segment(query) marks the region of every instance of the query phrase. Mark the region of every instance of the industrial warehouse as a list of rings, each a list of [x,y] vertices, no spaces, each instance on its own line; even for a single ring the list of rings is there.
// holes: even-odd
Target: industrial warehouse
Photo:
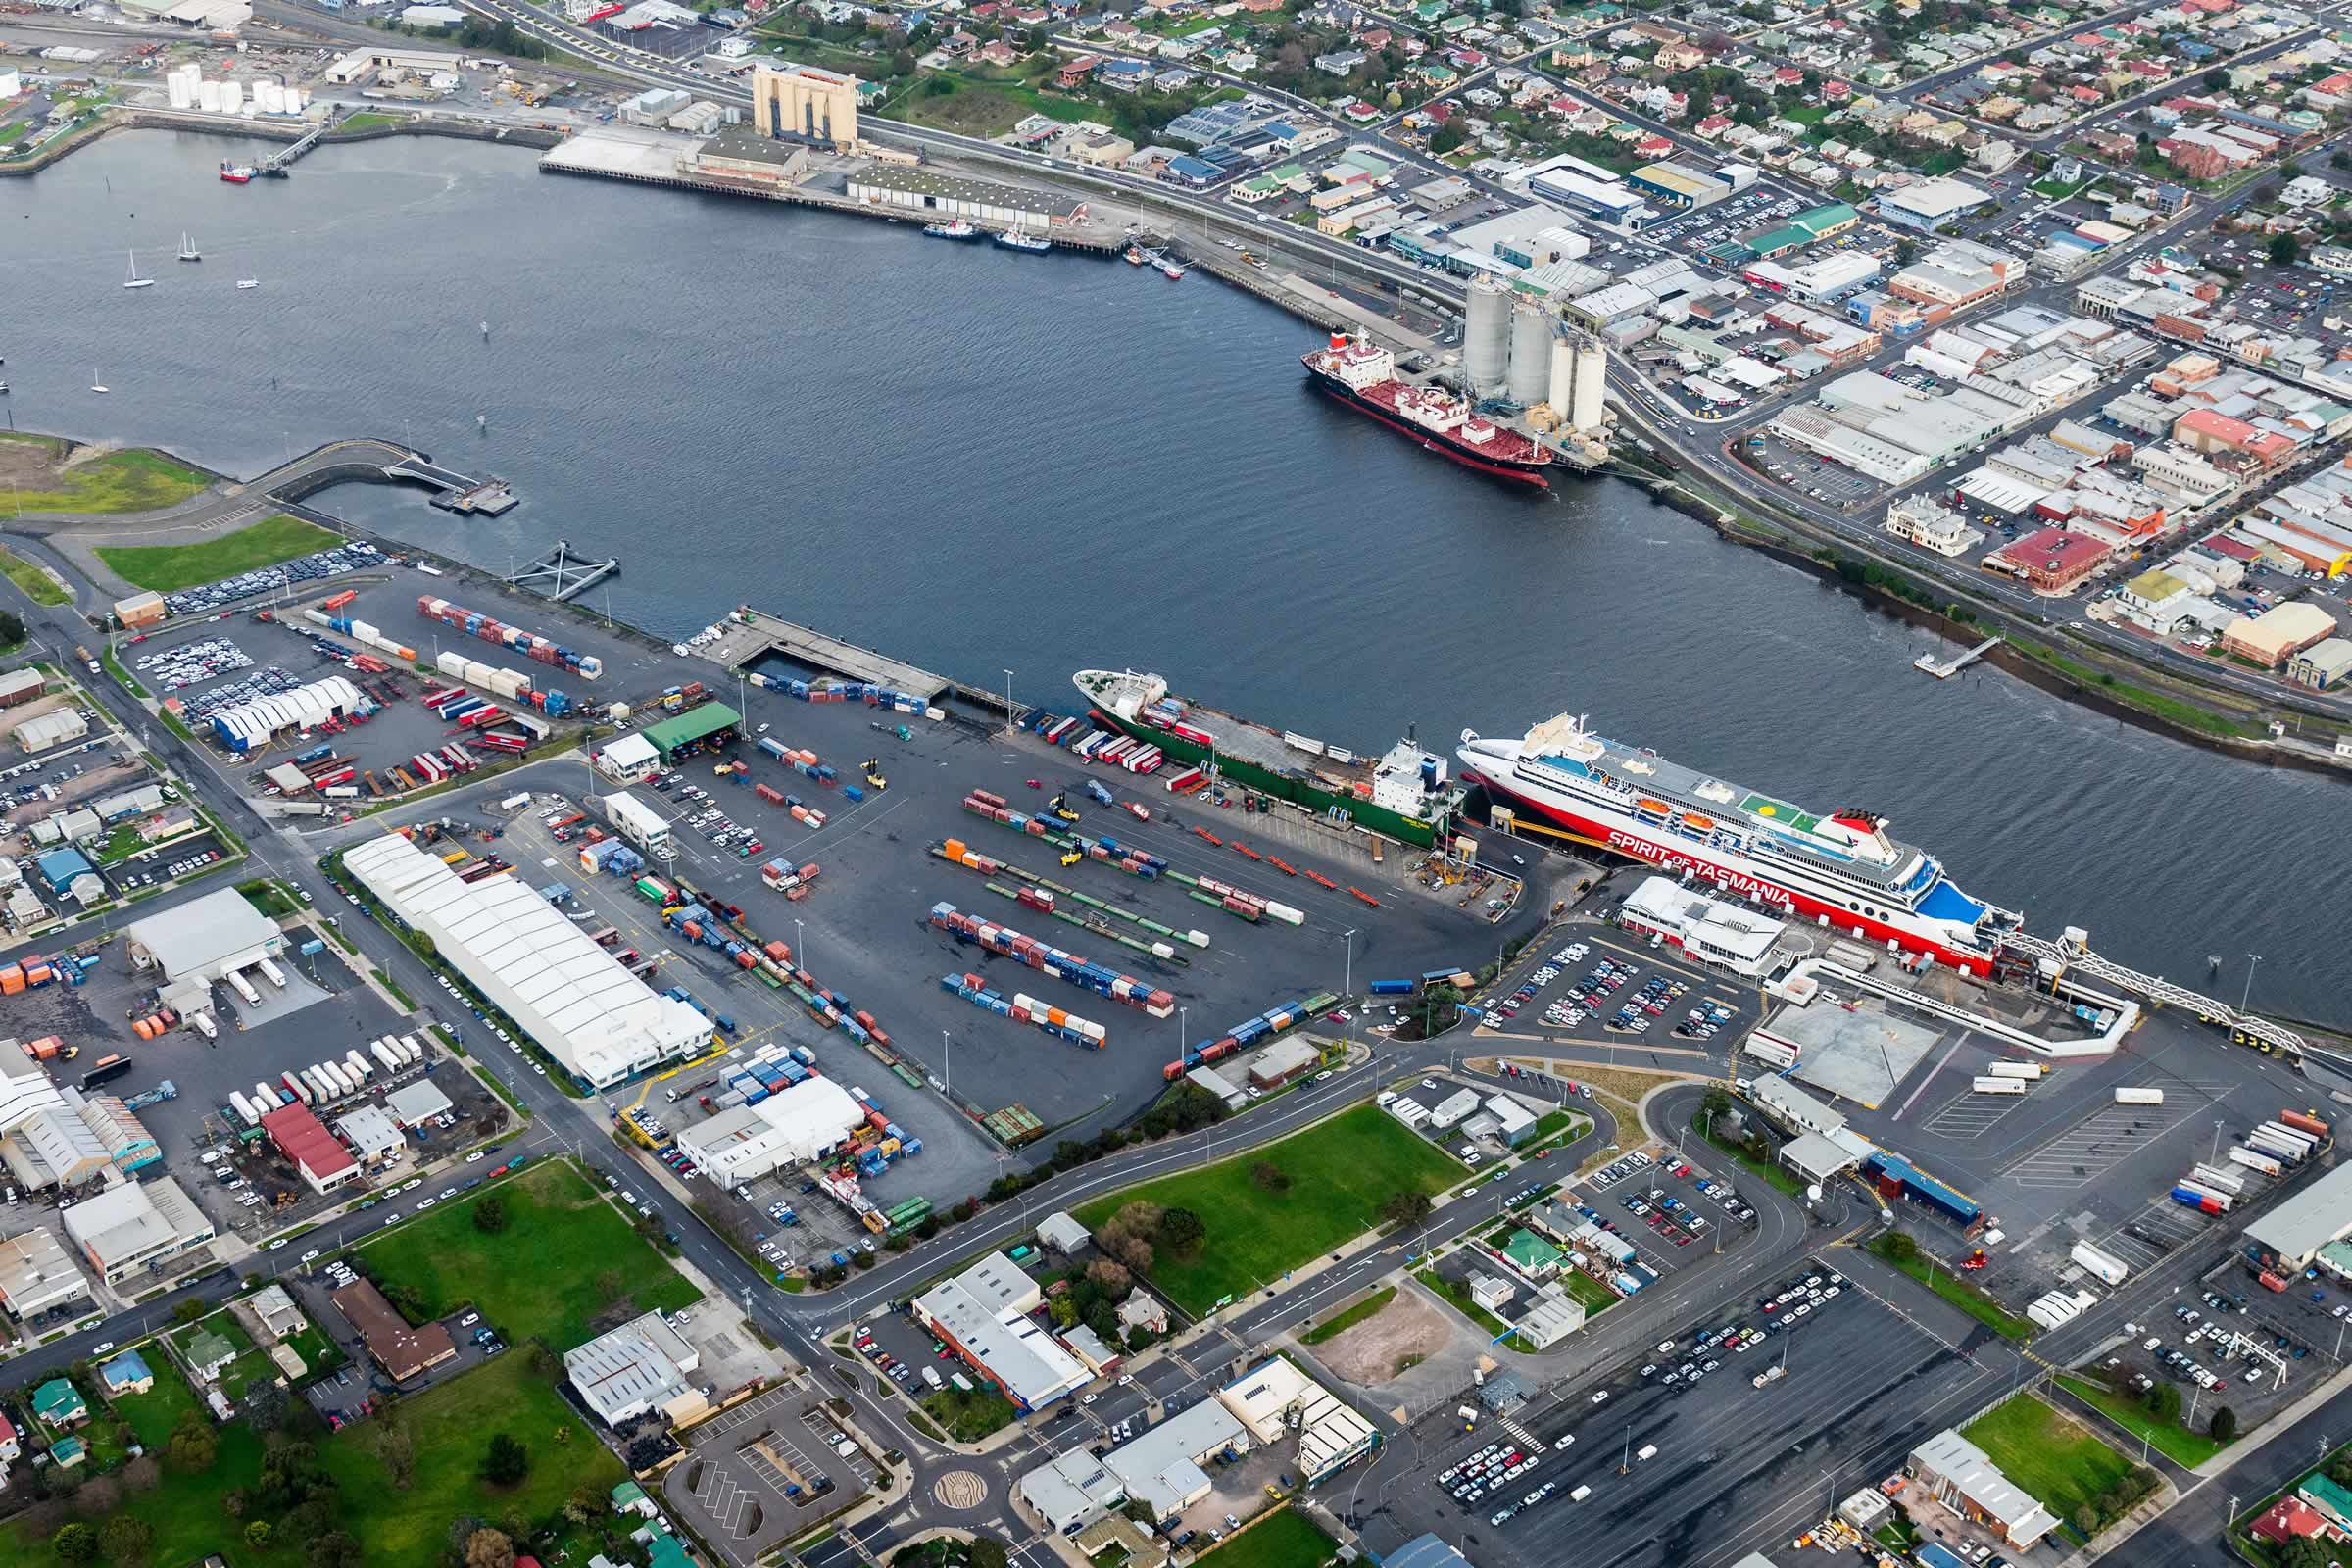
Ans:
[[[654,992],[535,892],[512,876],[464,883],[450,867],[399,835],[387,835],[347,852],[344,866],[386,909],[434,942],[438,955],[501,1008],[571,1074],[592,1087],[606,1087],[659,1063],[691,1055],[710,1039],[710,1023],[687,1004]]]

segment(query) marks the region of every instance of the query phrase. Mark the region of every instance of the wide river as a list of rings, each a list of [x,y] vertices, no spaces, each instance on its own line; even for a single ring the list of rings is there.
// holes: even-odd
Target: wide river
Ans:
[[[912,228],[539,172],[526,151],[405,137],[314,153],[286,182],[220,183],[216,163],[268,148],[154,131],[111,138],[32,179],[0,181],[0,347],[18,427],[163,447],[240,475],[347,433],[409,439],[459,468],[512,478],[526,502],[499,522],[453,520],[411,492],[349,486],[319,501],[354,521],[501,569],[557,538],[623,560],[612,611],[676,636],[746,601],[969,680],[1068,704],[1072,669],[1104,664],[1159,669],[1179,693],[1363,750],[1473,728],[1506,733],[1571,709],[1610,734],[1818,808],[1866,805],[1940,856],[1969,891],[2024,911],[2037,930],[2085,925],[2102,952],[2181,979],[2238,996],[2254,952],[2258,1004],[2340,1021],[2352,895],[2342,856],[2352,798],[2340,781],[2233,761],[2090,714],[1985,668],[1940,685],[1909,669],[1925,636],[1609,482],[1569,483],[1543,499],[1508,495],[1304,390],[1295,357],[1314,340],[1306,326],[1200,274],[1172,285],[1149,270],[928,241]],[[154,289],[121,288],[130,249]],[[183,229],[207,260],[173,263]]]

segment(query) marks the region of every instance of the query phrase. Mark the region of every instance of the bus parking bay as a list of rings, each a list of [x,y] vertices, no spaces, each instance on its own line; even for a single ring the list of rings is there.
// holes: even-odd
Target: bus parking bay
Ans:
[[[1827,1297],[1838,1271],[1817,1257],[1756,1288],[1743,1306],[1664,1337],[1598,1384],[1561,1385],[1548,1396],[1500,1418],[1486,1417],[1427,1459],[1431,1487],[1392,1494],[1398,1540],[1433,1529],[1449,1541],[1498,1537],[1507,1556],[1530,1563],[1717,1568],[1769,1545],[1765,1534],[1790,1538],[1835,1500],[1814,1490],[1795,1513],[1782,1458],[1838,1431],[1841,1466],[1894,1463],[1909,1446],[1989,1397],[2001,1375],[1979,1368],[1849,1285]],[[1537,1460],[1535,1467],[1476,1497],[1453,1497],[1470,1457],[1496,1442]],[[1736,1324],[1752,1330],[1802,1303],[1810,1310],[1744,1352],[1703,1340]],[[1810,1279],[1821,1283],[1768,1316],[1757,1304]],[[1551,1493],[1531,1505],[1525,1497],[1547,1485]],[[1699,1374],[1694,1383],[1679,1371],[1688,1362]]]

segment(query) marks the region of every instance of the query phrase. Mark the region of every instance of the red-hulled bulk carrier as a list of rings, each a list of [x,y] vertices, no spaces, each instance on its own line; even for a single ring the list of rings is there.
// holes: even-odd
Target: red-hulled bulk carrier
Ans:
[[[1545,470],[1555,454],[1542,443],[1477,414],[1469,404],[1435,387],[1421,387],[1397,377],[1392,352],[1345,334],[1333,334],[1327,347],[1302,355],[1302,364],[1324,391],[1453,461],[1498,477],[1544,488],[1549,484]]]

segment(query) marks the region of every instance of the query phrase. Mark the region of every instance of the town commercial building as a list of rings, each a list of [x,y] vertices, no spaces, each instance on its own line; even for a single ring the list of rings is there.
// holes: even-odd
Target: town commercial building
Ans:
[[[2224,652],[2276,670],[2295,656],[2334,635],[2337,624],[2333,617],[2314,604],[2295,602],[2277,606],[2257,616],[2240,616],[2224,628],[2220,644]]]
[[[842,1142],[852,1130],[864,1123],[863,1107],[840,1085],[830,1078],[812,1076],[751,1104],[733,1106],[676,1134],[676,1145],[722,1188],[750,1182],[777,1170],[810,1162]]]
[[[2352,639],[2331,636],[2294,656],[2288,662],[2287,678],[2297,684],[2321,690],[2336,688],[2352,677]]]
[[[135,968],[159,968],[169,982],[194,980],[207,985],[284,953],[284,938],[275,921],[263,914],[231,887],[132,922],[125,930],[127,950]]]
[[[1685,212],[1708,206],[1734,193],[1732,183],[1716,174],[1680,164],[1670,162],[1654,164],[1635,170],[1625,177],[1628,188],[1657,201],[1659,205],[1672,211]]]
[[[1935,177],[1895,190],[1883,189],[1875,196],[1878,215],[1888,222],[1916,229],[1933,229],[1948,220],[1991,203],[1991,194],[1984,189],[1954,178]]]
[[[466,884],[449,866],[400,835],[389,834],[347,851],[344,869],[393,914],[434,943],[440,958],[457,970],[573,1076],[594,1088],[608,1087],[649,1067],[699,1053],[710,1040],[710,1023],[687,1004],[654,992],[518,877],[495,877]]]
[[[950,1347],[977,1374],[1000,1389],[1024,1414],[1070,1395],[1093,1379],[1091,1373],[1040,1324],[1028,1316],[1044,1302],[1037,1282],[1004,1253],[992,1253],[919,1297],[912,1302],[915,1318]]]
[[[84,738],[88,733],[88,722],[79,711],[72,709],[60,709],[31,718],[17,726],[12,734],[20,748],[29,756]]]
[[[608,777],[624,784],[644,781],[660,770],[660,753],[642,734],[628,733],[617,737],[596,752],[597,768]]]
[[[564,1353],[565,1375],[584,1402],[608,1427],[614,1427],[658,1409],[674,1420],[699,1414],[707,1403],[687,1378],[700,1367],[700,1353],[659,1311],[647,1313]]]
[[[405,1382],[456,1358],[457,1350],[447,1326],[436,1320],[412,1329],[371,1281],[364,1277],[329,1294],[329,1299],[359,1333],[369,1354],[393,1383]]]
[[[69,1239],[81,1249],[84,1260],[111,1286],[144,1269],[159,1269],[167,1261],[212,1242],[217,1231],[173,1177],[164,1176],[148,1182],[125,1182],[91,1199],[63,1208],[60,1215]]]
[[[1082,220],[1088,210],[1085,202],[1039,188],[1015,186],[951,174],[938,170],[879,164],[849,176],[846,189],[852,199],[867,205],[899,210],[928,220],[960,218],[994,225],[1047,231]]]
[[[1016,1494],[1054,1530],[1065,1536],[1073,1536],[1097,1520],[1102,1519],[1126,1500],[1125,1488],[1103,1460],[1082,1446],[1025,1473],[1016,1485]]]
[[[1229,1448],[1245,1453],[1252,1446],[1249,1432],[1220,1398],[1207,1398],[1195,1403],[1104,1456],[1104,1464],[1129,1498],[1149,1505],[1158,1519],[1171,1517],[1209,1494],[1212,1484],[1201,1463]]]
[[[1984,558],[1983,564],[1986,569],[2009,573],[2024,580],[2036,592],[2051,596],[2066,594],[2107,562],[2115,546],[2092,535],[2048,527],[2012,542]]]
[[[1276,1355],[1220,1389],[1215,1398],[1239,1420],[1261,1447],[1280,1442],[1286,1430],[1297,1431],[1302,1483],[1310,1486],[1371,1451],[1378,1439],[1369,1422],[1285,1357]]]
[[[2352,1235],[2352,1164],[2336,1165],[2299,1188],[2245,1227],[2245,1238],[2275,1254],[2294,1271],[2309,1268],[2324,1249]]]
[[[1692,957],[1750,979],[1768,974],[1784,960],[1776,948],[1788,925],[1782,920],[1706,897],[1660,875],[1645,878],[1623,903],[1623,921],[1632,930],[1657,934]]]
[[[87,1282],[52,1230],[37,1226],[14,1237],[0,1240],[0,1304],[19,1320],[90,1296]]]
[[[262,1130],[316,1193],[324,1194],[358,1179],[362,1171],[356,1158],[307,1105],[297,1102],[263,1116]]]
[[[2042,1504],[2010,1482],[1984,1451],[1953,1429],[1947,1429],[1911,1451],[1904,1468],[1940,1501],[1974,1522],[1993,1528],[2014,1550],[2029,1550],[2059,1523]]]
[[[847,152],[859,140],[858,118],[858,78],[802,66],[781,67],[763,62],[755,64],[751,85],[753,125],[769,137],[795,139]]]

